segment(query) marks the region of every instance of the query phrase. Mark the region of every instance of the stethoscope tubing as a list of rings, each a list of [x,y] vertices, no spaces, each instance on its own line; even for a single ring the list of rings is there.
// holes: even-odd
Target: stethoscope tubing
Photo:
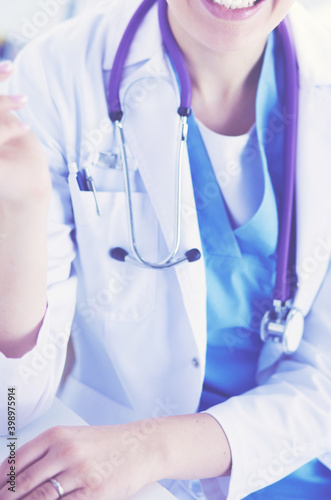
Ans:
[[[166,0],[144,0],[139,7],[129,23],[121,41],[115,57],[109,85],[108,99],[110,117],[116,127],[124,173],[125,188],[127,201],[126,208],[129,224],[129,237],[131,249],[134,257],[126,256],[129,261],[135,260],[145,266],[160,269],[172,266],[187,259],[183,258],[174,261],[180,247],[181,223],[182,164],[187,132],[187,123],[185,119],[191,113],[192,95],[192,86],[190,76],[182,53],[174,37],[169,24]],[[177,112],[181,117],[181,130],[178,146],[175,189],[174,241],[169,255],[157,264],[149,262],[141,256],[137,248],[130,186],[122,125],[120,125],[123,115],[120,100],[120,87],[126,59],[138,29],[148,12],[158,1],[158,16],[163,43],[177,73],[180,89],[180,105]],[[282,40],[285,64],[286,112],[292,118],[289,123],[285,123],[283,167],[283,191],[282,195],[276,271],[276,279],[274,291],[274,300],[285,304],[292,298],[287,276],[289,264],[291,237],[293,226],[294,195],[297,151],[299,84],[298,68],[293,36],[289,22],[286,18],[277,28]]]
[[[191,112],[192,88],[190,77],[182,54],[176,42],[169,25],[167,11],[167,2],[163,0],[144,0],[129,23],[114,59],[114,69],[111,74],[108,97],[110,118],[114,123],[122,161],[126,199],[126,210],[129,228],[129,241],[133,257],[121,249],[110,252],[112,256],[117,255],[125,256],[124,260],[154,269],[163,269],[171,267],[188,260],[187,254],[195,253],[194,261],[199,259],[201,255],[195,248],[188,252],[181,258],[176,259],[180,247],[181,231],[182,197],[182,168],[188,129],[187,118]],[[125,62],[136,32],[151,7],[158,1],[158,12],[160,28],[163,41],[177,71],[181,90],[181,101],[178,113],[180,117],[178,146],[176,156],[175,186],[174,197],[174,236],[170,253],[162,260],[158,262],[151,262],[141,256],[137,246],[130,184],[123,129],[121,122],[123,115],[120,100],[120,86]]]
[[[291,295],[288,276],[288,271],[290,255],[291,235],[293,228],[293,216],[295,196],[295,185],[297,158],[298,119],[299,109],[299,77],[298,66],[292,31],[289,21],[286,18],[278,27],[279,32],[283,41],[283,45],[285,65],[286,113],[290,118],[289,124],[284,122],[284,126],[287,128],[284,137],[284,148],[283,189],[281,205],[280,226],[277,254],[277,258],[276,279],[274,293],[274,300],[279,300],[284,303],[289,299]]]
[[[111,84],[108,89],[108,100],[110,113],[110,117],[113,122],[116,120],[121,120],[123,114],[122,112],[120,98],[120,88],[126,60],[135,36],[141,24],[148,12],[156,2],[158,0],[144,0],[139,7],[130,21],[122,38],[115,56],[111,74]]]
[[[125,141],[122,124],[119,120],[115,121],[115,127],[117,139],[120,149],[120,154],[123,168],[126,208],[127,219],[129,222],[129,239],[131,250],[135,258],[125,255],[127,261],[135,262],[153,269],[162,269],[172,267],[182,262],[187,260],[187,256],[177,260],[174,260],[179,251],[181,230],[181,216],[182,194],[182,167],[188,128],[187,123],[187,117],[181,117],[179,134],[180,138],[178,146],[176,168],[175,178],[176,178],[175,192],[174,217],[174,236],[172,248],[168,256],[159,262],[155,263],[147,260],[140,255],[137,246],[133,210],[129,175],[127,158],[125,148]]]
[[[192,99],[192,83],[184,57],[178,45],[170,28],[168,20],[168,9],[166,0],[158,0],[158,10],[159,24],[163,42],[170,58],[176,70],[181,90],[179,114],[184,113],[186,109],[188,114],[191,111]]]

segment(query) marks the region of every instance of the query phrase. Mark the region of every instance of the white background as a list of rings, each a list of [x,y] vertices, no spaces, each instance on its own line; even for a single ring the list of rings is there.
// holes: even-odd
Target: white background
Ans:
[[[34,23],[34,19],[38,19],[38,13],[40,18],[39,20],[40,24],[46,24],[41,28],[36,28],[41,32],[50,28],[67,17],[67,14],[73,11],[78,11],[82,9],[88,4],[96,4],[99,0],[0,0],[0,38],[4,39],[10,31],[22,35],[22,31],[26,27],[28,22]]]

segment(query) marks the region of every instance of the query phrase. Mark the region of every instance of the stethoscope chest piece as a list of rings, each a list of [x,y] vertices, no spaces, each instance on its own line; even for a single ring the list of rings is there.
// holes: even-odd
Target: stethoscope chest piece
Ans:
[[[303,313],[299,309],[292,307],[289,303],[285,303],[275,300],[271,311],[267,311],[264,316],[261,324],[261,328],[260,332],[261,340],[265,342],[270,340],[276,343],[282,344],[283,352],[286,354],[293,354],[298,348],[302,339],[304,330],[304,318]]]

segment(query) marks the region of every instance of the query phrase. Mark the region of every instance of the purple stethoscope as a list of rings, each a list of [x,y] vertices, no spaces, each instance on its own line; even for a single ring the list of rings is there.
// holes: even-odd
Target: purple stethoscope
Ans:
[[[108,101],[110,119],[114,124],[120,151],[126,198],[126,209],[129,226],[130,254],[123,248],[114,248],[110,250],[110,256],[118,261],[131,263],[151,269],[167,269],[185,261],[194,262],[200,259],[202,253],[197,249],[188,250],[182,257],[178,257],[181,235],[181,193],[183,154],[187,143],[188,117],[191,113],[192,93],[192,85],[185,61],[169,26],[166,0],[144,0],[141,4],[129,23],[124,34],[115,57],[110,79]],[[177,73],[180,86],[181,96],[180,105],[177,111],[180,118],[180,128],[177,153],[174,217],[174,240],[169,255],[161,261],[154,263],[148,261],[141,256],[137,248],[127,159],[122,121],[123,115],[119,94],[125,62],[136,34],[146,15],[156,2],[158,3],[159,23],[164,46],[171,59]],[[275,285],[272,308],[265,313],[261,323],[260,336],[264,342],[269,340],[281,344],[284,354],[290,354],[296,351],[302,339],[304,327],[304,316],[300,310],[292,306],[294,291],[290,289],[288,276],[291,270],[293,257],[291,253],[293,233],[295,178],[297,154],[298,113],[299,93],[299,80],[295,46],[288,21],[284,20],[277,28],[283,43],[286,72],[286,108],[288,113],[295,118],[287,126],[284,141],[284,172],[282,206],[280,217],[280,228],[278,242],[278,254]]]

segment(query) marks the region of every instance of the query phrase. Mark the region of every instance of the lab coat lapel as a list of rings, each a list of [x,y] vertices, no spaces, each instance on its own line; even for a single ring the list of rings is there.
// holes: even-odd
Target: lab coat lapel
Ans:
[[[179,124],[179,118],[176,112],[179,104],[178,90],[174,74],[161,48],[141,67],[123,81],[121,94],[125,115],[123,122],[125,136],[131,152],[138,164],[139,171],[156,214],[167,249],[172,247],[174,232],[174,194]],[[204,264],[202,259],[194,263],[184,263],[174,268],[182,291],[184,303],[202,360],[206,350],[206,294]],[[183,207],[180,255],[192,248],[201,248],[199,232],[187,150],[185,150],[183,168],[182,208]],[[169,270],[160,272],[172,272]]]
[[[300,71],[300,86],[297,181],[296,189],[297,205],[297,256],[296,260],[299,283],[299,289],[296,297],[295,304],[306,315],[310,309],[327,271],[331,252],[331,214],[330,191],[331,180],[330,159],[331,92],[330,94],[331,78],[330,53],[331,39],[330,33],[326,31],[319,24],[312,21],[311,16],[302,6],[296,4],[293,8],[291,19]],[[307,39],[306,25],[310,26],[310,35]]]
[[[297,272],[299,280],[299,290],[294,304],[306,314],[310,309],[327,271],[331,250],[331,215],[330,192],[331,179],[330,170],[330,141],[331,97],[329,92],[317,87],[313,87],[301,88],[300,99],[300,111],[298,161],[297,190]]]

